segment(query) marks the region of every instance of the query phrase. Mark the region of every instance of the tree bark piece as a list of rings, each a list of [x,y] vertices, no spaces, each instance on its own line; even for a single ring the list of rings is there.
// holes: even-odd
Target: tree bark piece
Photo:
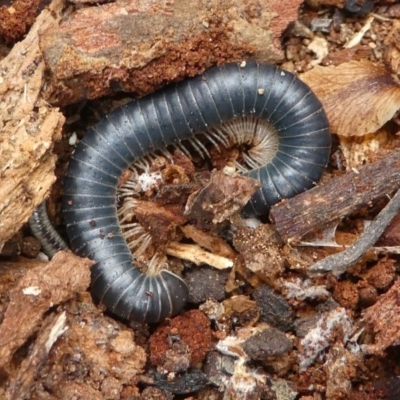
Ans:
[[[169,82],[179,81],[187,77],[197,75],[215,64],[241,60],[250,56],[259,61],[277,62],[284,58],[280,42],[281,35],[290,23],[296,21],[301,0],[290,0],[283,2],[279,0],[260,1],[252,0],[188,0],[151,2],[142,0],[120,0],[113,3],[82,8],[68,16],[59,26],[47,30],[41,37],[40,44],[51,75],[47,91],[47,100],[53,104],[64,105],[83,99],[110,95],[119,91],[128,91],[141,95],[149,93]]]
[[[56,21],[57,17],[51,14],[62,8],[62,0],[54,1],[49,9],[42,12],[26,38],[15,46],[8,56],[0,62],[0,250],[5,242],[15,234],[32,213],[34,209],[48,194],[51,186],[55,179],[54,172],[56,157],[52,154],[54,141],[60,139],[64,117],[60,112],[41,99],[45,67],[38,44],[38,30],[51,27]]]
[[[298,243],[302,237],[309,233],[327,228],[333,221],[339,221],[344,217],[351,214],[379,198],[391,193],[400,187],[400,151],[394,151],[389,153],[386,158],[371,164],[364,166],[357,171],[351,171],[342,176],[330,180],[327,184],[319,186],[288,200],[282,202],[271,209],[270,218],[274,223],[278,232],[283,239],[289,243],[294,244]]]

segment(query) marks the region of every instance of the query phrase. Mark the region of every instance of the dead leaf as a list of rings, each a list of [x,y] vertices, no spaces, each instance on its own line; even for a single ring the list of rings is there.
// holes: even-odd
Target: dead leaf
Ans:
[[[336,66],[324,67],[318,66],[301,76],[302,80],[308,84],[322,102],[329,119],[332,132],[342,136],[360,136],[375,132],[391,119],[400,107],[400,87],[385,69],[377,66],[366,60],[352,61]]]

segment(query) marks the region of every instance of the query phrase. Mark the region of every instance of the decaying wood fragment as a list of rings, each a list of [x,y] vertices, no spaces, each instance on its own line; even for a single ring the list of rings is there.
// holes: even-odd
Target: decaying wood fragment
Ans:
[[[78,393],[81,399],[108,399],[139,398],[139,390],[136,385],[146,363],[146,352],[136,343],[134,330],[104,315],[93,303],[89,293],[83,292],[76,298],[48,313],[41,323],[34,341],[29,347],[29,354],[21,363],[16,375],[10,368],[4,370],[10,373],[8,383],[4,387],[8,390],[3,398],[10,400],[53,398],[58,400],[71,398],[71,393]],[[16,363],[21,361],[17,355],[13,360]]]
[[[210,181],[204,188],[196,191],[189,196],[185,209],[185,215],[190,219],[197,222],[197,227],[205,228],[211,224],[217,224],[229,219],[233,215],[240,211],[253,195],[261,186],[260,182],[245,176],[229,176],[223,171],[214,171],[211,176]]]
[[[170,255],[179,258],[191,261],[197,265],[204,263],[214,267],[218,269],[224,269],[229,268],[233,266],[233,261],[225,257],[220,256],[206,251],[197,245],[178,243],[180,242],[171,242],[167,248],[166,252]]]
[[[35,207],[40,204],[49,193],[49,189],[55,180],[54,171],[56,158],[53,154],[54,141],[60,139],[64,117],[60,112],[41,99],[41,93],[44,83],[44,75],[45,67],[38,44],[38,31],[53,26],[57,21],[59,17],[57,13],[61,8],[62,0],[57,0],[52,3],[48,10],[43,10],[25,39],[15,45],[9,55],[0,62],[0,221],[0,250],[4,243],[17,232],[32,213]]]
[[[375,304],[367,309],[364,314],[364,320],[368,327],[371,328],[375,335],[375,344],[363,345],[363,349],[366,353],[373,354],[382,354],[390,346],[397,345],[400,340],[400,311],[399,307],[400,301],[400,282],[398,279],[388,292],[380,296]]]
[[[87,259],[82,259],[69,252],[63,251],[57,253],[49,263],[44,263],[40,266],[29,270],[26,274],[10,292],[10,302],[0,328],[0,368],[8,363],[16,350],[37,330],[44,315],[50,308],[71,298],[78,292],[87,290],[90,283],[90,267],[93,263]]]
[[[384,41],[386,49],[384,56],[385,64],[390,66],[393,74],[400,74],[400,50],[398,47],[398,37],[400,30],[400,21],[397,17],[392,20],[391,30],[387,34]]]
[[[338,221],[363,207],[371,204],[375,200],[391,193],[400,187],[400,151],[393,151],[388,153],[386,158],[362,167],[357,171],[351,171],[342,176],[334,178],[325,184],[312,189],[291,199],[282,202],[272,208],[270,215],[280,236],[289,243],[294,244],[298,243],[302,237],[309,233],[325,229],[334,221]]]
[[[179,227],[186,237],[191,239],[200,246],[215,254],[228,258],[233,259],[237,258],[237,253],[231,248],[229,244],[225,241],[218,235],[212,232],[205,232],[196,228],[192,225],[187,225]]]
[[[23,276],[26,275],[29,270],[43,266],[43,261],[37,260],[33,260],[20,257],[18,264],[14,261],[0,261],[0,321],[3,320],[6,311],[8,306],[9,300],[9,294],[11,290],[15,287]],[[1,399],[1,392],[0,397]]]
[[[282,249],[282,245],[276,235],[271,225],[267,224],[261,224],[255,229],[243,226],[236,226],[233,240],[233,244],[243,260],[244,261],[245,269],[254,273],[262,281],[273,287],[277,286],[278,279],[284,268],[287,263],[286,258],[283,254]]]
[[[146,351],[138,344],[137,335],[135,330],[106,316],[93,304],[89,293],[84,292],[63,307],[67,314],[66,324],[68,328],[62,336],[54,345],[46,362],[40,370],[34,384],[31,398],[46,398],[48,393],[56,393],[55,398],[67,400],[71,398],[71,393],[78,393],[81,399],[114,399],[141,398],[136,383],[146,364]]]
[[[33,384],[35,378],[38,372],[46,361],[49,353],[56,340],[68,329],[66,325],[66,314],[64,310],[56,316],[52,315],[47,318],[41,331],[37,338],[34,346],[29,357],[24,360],[20,369],[17,377],[13,382],[8,391],[8,398],[11,400],[15,400],[29,398],[30,390]]]

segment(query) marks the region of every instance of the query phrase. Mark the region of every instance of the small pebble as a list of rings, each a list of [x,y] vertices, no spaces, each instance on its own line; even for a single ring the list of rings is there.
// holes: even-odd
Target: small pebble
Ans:
[[[276,328],[285,332],[293,327],[294,313],[289,304],[284,297],[276,293],[267,286],[263,285],[255,290],[253,293],[253,297],[260,309],[261,316],[260,319],[262,322],[266,322]]]
[[[292,350],[293,346],[291,342],[284,333],[277,329],[273,328],[269,328],[257,333],[244,342],[243,347],[244,351],[254,360],[264,360],[269,357],[275,357],[280,356]]]
[[[197,304],[202,303],[209,299],[219,301],[225,299],[225,286],[228,276],[228,271],[221,271],[208,267],[197,267],[192,269],[186,274],[185,279],[189,289],[189,302]]]

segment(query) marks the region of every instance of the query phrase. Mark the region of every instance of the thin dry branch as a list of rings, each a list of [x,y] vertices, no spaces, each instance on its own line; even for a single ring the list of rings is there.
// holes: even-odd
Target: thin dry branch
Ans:
[[[400,151],[391,151],[383,160],[364,166],[357,171],[353,171],[331,180],[327,183],[286,201],[280,203],[271,210],[270,216],[275,225],[278,232],[283,239],[289,243],[296,244],[306,234],[324,229],[330,226],[332,222],[340,220],[365,206],[370,205],[372,201],[391,193],[400,187]]]
[[[171,242],[167,249],[167,254],[179,258],[191,261],[197,265],[204,263],[214,267],[218,269],[224,269],[229,268],[233,266],[233,261],[227,258],[208,252],[197,245],[184,244],[177,242]]]
[[[339,275],[345,272],[347,268],[359,260],[375,242],[376,242],[393,219],[398,213],[400,209],[400,191],[399,189],[395,195],[384,209],[380,213],[377,217],[365,230],[358,240],[343,252],[329,256],[324,259],[319,261],[310,267],[309,271],[313,273],[318,273],[332,271],[335,275]]]

